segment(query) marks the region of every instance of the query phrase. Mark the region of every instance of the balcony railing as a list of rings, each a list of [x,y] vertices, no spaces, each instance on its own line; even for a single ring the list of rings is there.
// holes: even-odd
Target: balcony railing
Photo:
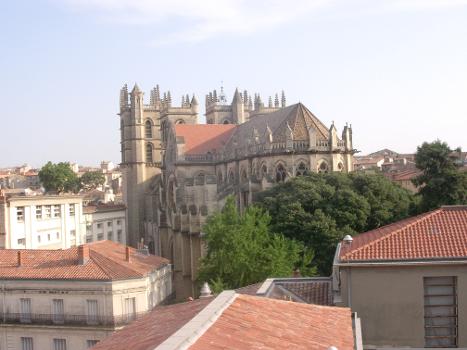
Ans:
[[[85,326],[94,327],[98,326],[115,327],[122,326],[128,324],[134,320],[146,315],[148,311],[142,312],[133,314],[117,315],[110,316],[96,315],[77,315],[67,314],[63,315],[51,314],[41,314],[1,313],[0,311],[0,324],[17,324],[50,325]]]

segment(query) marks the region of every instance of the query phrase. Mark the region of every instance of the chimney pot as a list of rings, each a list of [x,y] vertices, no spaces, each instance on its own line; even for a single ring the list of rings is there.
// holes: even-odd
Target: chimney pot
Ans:
[[[200,291],[200,298],[205,298],[213,296],[209,286],[207,282],[204,282],[204,283]]]
[[[131,262],[130,251],[130,247],[126,246],[125,251],[125,259],[127,262]]]
[[[78,260],[80,265],[84,265],[88,261],[90,257],[90,253],[89,246],[85,245],[82,245],[78,246]]]
[[[22,251],[19,250],[17,253],[17,259],[18,267],[22,266],[22,257],[23,259],[22,255],[23,255]]]

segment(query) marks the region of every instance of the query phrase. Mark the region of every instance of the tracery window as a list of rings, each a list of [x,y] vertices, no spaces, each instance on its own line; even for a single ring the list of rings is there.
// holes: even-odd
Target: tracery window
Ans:
[[[235,178],[234,174],[232,170],[231,169],[229,173],[228,180],[229,184],[234,184],[235,180]]]
[[[284,182],[287,176],[286,170],[282,164],[279,164],[276,168],[276,182]]]
[[[261,168],[261,174],[263,177],[267,175],[267,168],[266,164],[263,164]]]
[[[319,166],[318,171],[320,173],[328,173],[328,165],[326,161],[322,161]]]
[[[152,126],[150,121],[148,119],[145,123],[145,136],[146,138],[150,138],[154,137],[152,135]]]
[[[245,182],[248,181],[248,177],[246,172],[244,168],[241,173],[241,182]]]
[[[305,163],[304,162],[300,162],[296,170],[296,176],[303,176],[308,174],[308,169]]]
[[[146,151],[145,155],[146,157],[146,162],[148,163],[152,163],[153,161],[153,147],[152,143],[147,143],[146,146]]]

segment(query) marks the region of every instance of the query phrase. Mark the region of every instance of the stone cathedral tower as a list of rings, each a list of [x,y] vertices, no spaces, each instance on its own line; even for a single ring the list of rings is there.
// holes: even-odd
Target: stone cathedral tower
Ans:
[[[164,136],[166,132],[165,127],[168,122],[177,123],[188,123],[193,124],[197,123],[198,104],[194,96],[190,101],[187,94],[183,99],[181,107],[172,107],[172,103],[170,91],[164,92],[162,100],[158,85],[151,90],[149,104],[145,104],[143,98],[144,94],[136,83],[130,94],[126,83],[120,92],[120,107],[121,155],[121,167],[123,175],[123,193],[124,201],[127,206],[127,242],[131,245],[136,247],[141,238],[145,238],[145,243],[149,243],[151,239],[145,227],[146,215],[145,210],[150,181],[161,172],[162,159],[164,151]]]

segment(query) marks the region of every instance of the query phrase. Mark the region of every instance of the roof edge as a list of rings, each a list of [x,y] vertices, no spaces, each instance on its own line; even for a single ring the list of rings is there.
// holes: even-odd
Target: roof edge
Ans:
[[[233,302],[239,295],[233,290],[228,290],[221,293],[193,318],[177,331],[162,343],[152,350],[181,350],[187,349],[197,341],[215,322],[222,314]]]

